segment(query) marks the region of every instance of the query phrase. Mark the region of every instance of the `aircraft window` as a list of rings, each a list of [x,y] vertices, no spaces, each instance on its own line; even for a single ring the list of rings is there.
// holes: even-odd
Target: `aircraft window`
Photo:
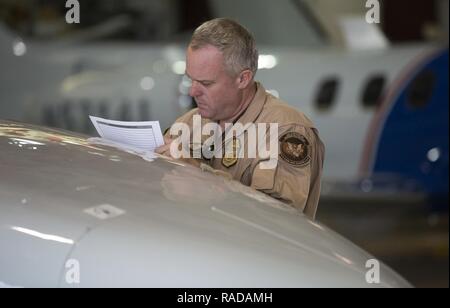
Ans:
[[[364,107],[377,107],[381,102],[381,97],[383,93],[386,82],[386,78],[382,74],[376,75],[370,77],[364,88],[362,99],[362,103]]]
[[[94,110],[92,108],[92,102],[88,99],[83,99],[80,104],[81,106],[81,110],[83,117],[84,120],[83,131],[89,133],[93,131],[93,127],[89,118],[90,115],[93,114]]]
[[[333,105],[336,100],[339,84],[340,82],[338,78],[334,77],[335,78],[330,78],[325,80],[320,84],[315,103],[317,108],[321,111],[325,111],[330,109]]]
[[[109,118],[109,113],[110,115],[108,101],[105,99],[104,99],[100,102],[99,106],[98,111],[99,116],[103,118]]]
[[[45,125],[52,127],[55,127],[57,124],[56,120],[57,116],[55,114],[53,106],[49,105],[48,105],[43,108],[42,121]]]
[[[124,99],[119,110],[119,119],[122,121],[130,121],[132,120],[132,116],[131,105],[130,107],[131,102],[130,102],[125,99]]]
[[[141,99],[139,105],[139,112],[140,120],[143,121],[148,121],[151,119],[150,110],[150,103],[149,101],[145,99]]]
[[[73,130],[75,128],[75,124],[71,116],[73,112],[71,102],[69,101],[65,101],[62,105],[62,118],[64,122],[65,126],[65,128],[69,130]]]
[[[433,93],[434,86],[436,82],[436,77],[433,71],[427,70],[418,75],[411,84],[408,91],[408,104],[415,108],[420,108],[426,106],[431,97]]]

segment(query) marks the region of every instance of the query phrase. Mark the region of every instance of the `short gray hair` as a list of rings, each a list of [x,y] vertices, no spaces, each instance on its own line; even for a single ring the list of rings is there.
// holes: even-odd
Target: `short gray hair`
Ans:
[[[225,68],[229,73],[236,76],[243,70],[250,70],[255,77],[258,67],[258,53],[255,41],[251,33],[244,27],[238,23],[230,19],[224,18],[217,18],[204,23],[196,29],[192,37],[189,47],[193,50],[197,50],[208,45],[211,45],[219,49],[224,54]]]

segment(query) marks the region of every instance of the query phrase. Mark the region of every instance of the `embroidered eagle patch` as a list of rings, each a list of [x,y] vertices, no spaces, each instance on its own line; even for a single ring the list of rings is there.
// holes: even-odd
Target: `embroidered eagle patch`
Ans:
[[[295,132],[289,132],[280,137],[280,157],[284,160],[290,164],[298,167],[306,165],[310,160],[310,144],[304,136],[299,133]]]

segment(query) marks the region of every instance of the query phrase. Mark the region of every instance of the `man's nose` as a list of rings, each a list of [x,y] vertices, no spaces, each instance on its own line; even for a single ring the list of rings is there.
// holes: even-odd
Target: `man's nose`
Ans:
[[[192,84],[189,91],[189,95],[192,97],[197,97],[201,95],[201,91],[198,82],[194,81],[192,81]]]

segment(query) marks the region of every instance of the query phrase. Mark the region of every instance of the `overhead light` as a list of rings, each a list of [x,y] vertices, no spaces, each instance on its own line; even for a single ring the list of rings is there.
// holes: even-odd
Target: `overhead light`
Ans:
[[[271,55],[261,55],[259,56],[258,65],[258,69],[272,69],[277,66],[278,62],[277,58],[275,56]]]
[[[266,92],[272,95],[277,98],[280,98],[280,95],[278,91],[274,89],[270,89],[272,90],[267,90]]]
[[[142,77],[140,84],[141,88],[145,91],[149,91],[153,89],[155,85],[155,82],[153,78],[148,76],[143,78]]]
[[[430,162],[436,162],[440,159],[441,155],[441,152],[439,148],[434,148],[430,150],[429,150],[427,154],[427,157]]]
[[[184,75],[186,70],[186,62],[184,61],[175,61],[172,66],[172,70],[175,74],[180,75]]]
[[[20,56],[24,56],[26,54],[27,50],[26,44],[20,39],[16,39],[13,43],[13,51],[14,55],[20,57]]]
[[[192,103],[192,98],[190,96],[186,95],[181,95],[178,99],[179,106],[183,108],[187,108],[191,107]]]

